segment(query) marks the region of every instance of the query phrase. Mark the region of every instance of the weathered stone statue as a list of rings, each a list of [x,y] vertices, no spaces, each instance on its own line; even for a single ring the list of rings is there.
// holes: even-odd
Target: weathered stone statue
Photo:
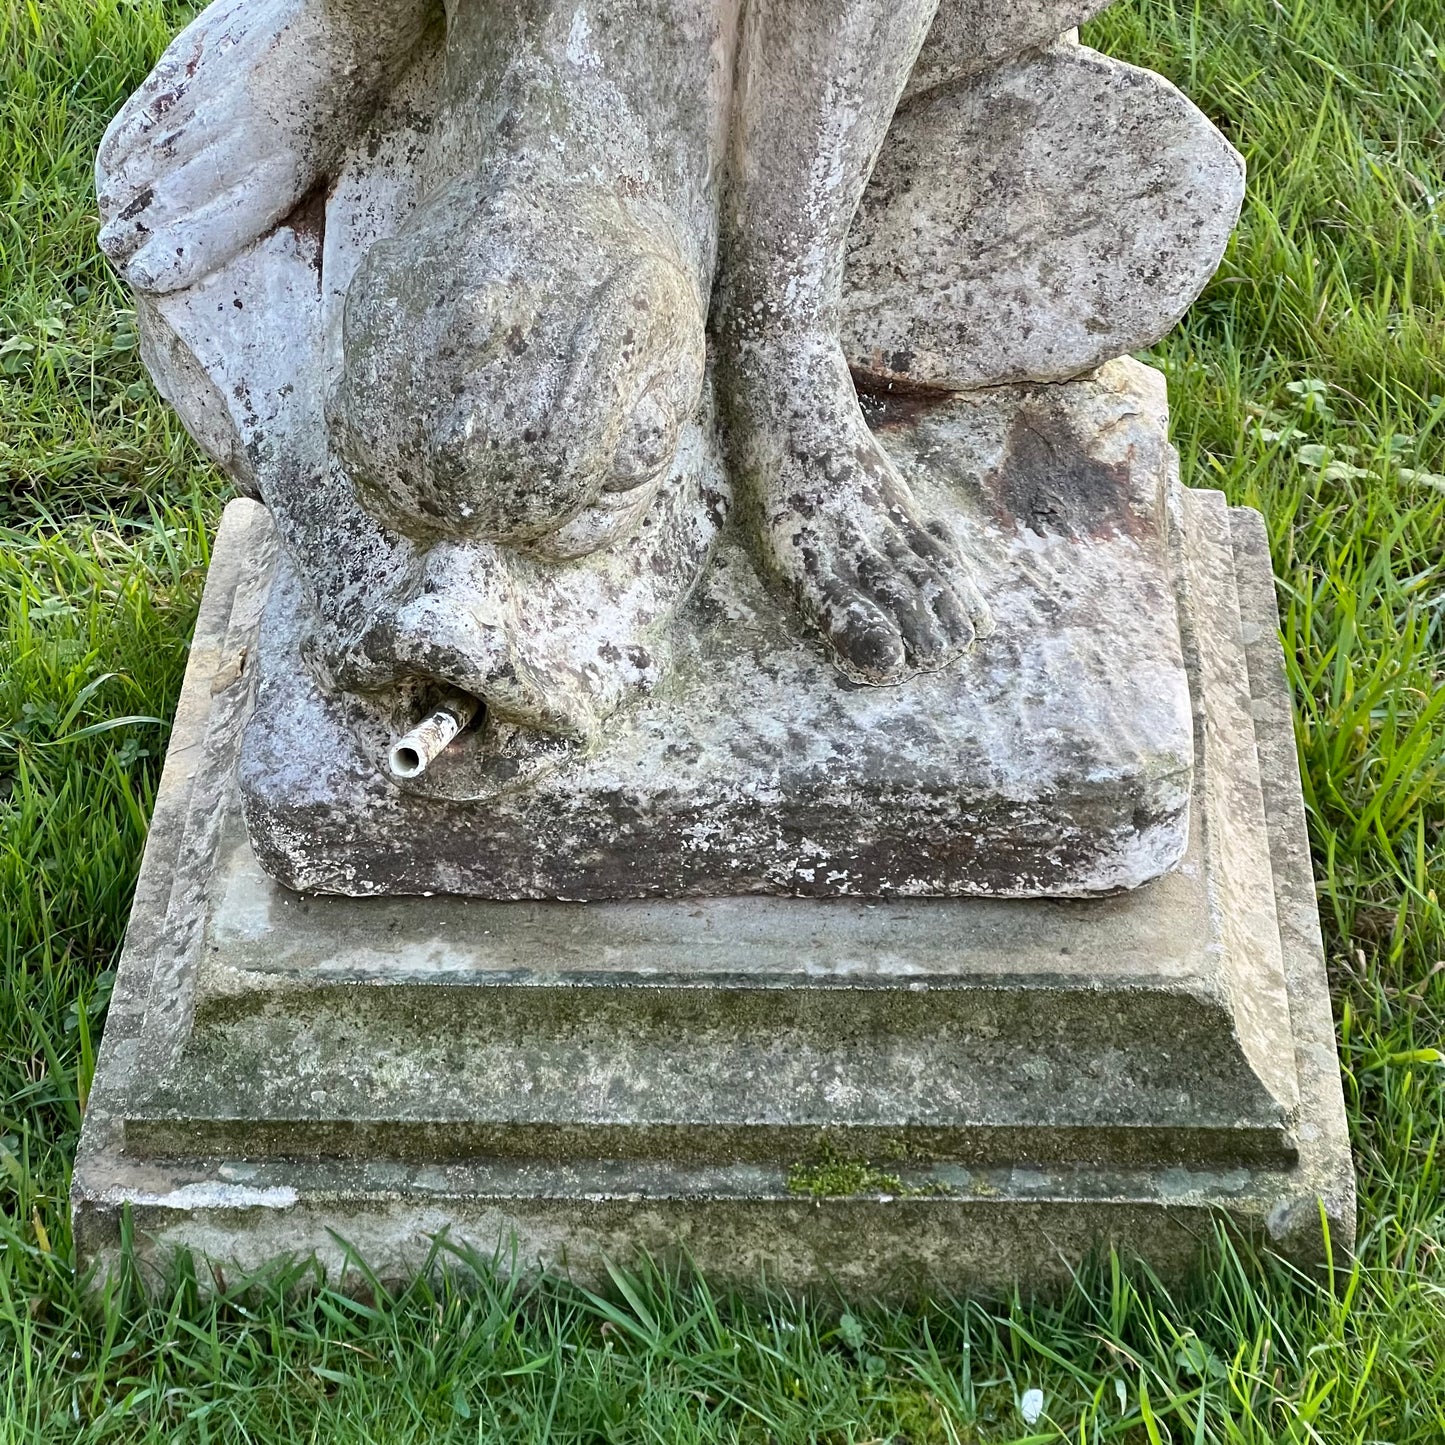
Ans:
[[[1007,584],[985,555],[988,519],[924,504],[863,407],[873,397],[922,411],[959,391],[1075,376],[1167,330],[1214,268],[1239,206],[1241,168],[1223,138],[1166,82],[1054,39],[1099,0],[948,1],[935,23],[935,1],[669,0],[640,18],[631,0],[348,4],[338,0],[248,0],[211,6],[181,36],[108,132],[98,164],[104,247],[141,293],[152,368],[200,437],[269,503],[296,569],[313,675],[345,705],[375,764],[440,695],[458,698],[474,723],[429,781],[419,756],[392,780],[464,799],[517,789],[577,750],[595,750],[608,716],[666,674],[676,615],[706,569],[731,494],[741,539],[849,680],[881,685],[946,668],[994,624],[983,595]],[[1066,439],[1025,425],[1011,449],[1032,449],[1066,508],[1081,502]],[[264,256],[266,239],[315,257],[320,302],[291,295],[313,281]],[[1160,528],[1162,436],[1137,469]],[[257,831],[282,801],[251,788]]]
[[[1243,195],[1240,157],[1167,81],[1081,47],[1072,31],[1107,0],[218,0],[180,35],[107,132],[97,167],[103,245],[135,290],[147,365],[192,432],[247,494],[222,524],[75,1176],[81,1252],[112,1255],[125,1205],[153,1253],[178,1243],[245,1262],[352,1241],[381,1269],[414,1267],[439,1230],[596,1276],[602,1260],[678,1244],[715,1273],[880,1288],[923,1271],[953,1285],[1055,1276],[1104,1241],[1181,1265],[1218,1209],[1303,1259],[1350,1230],[1348,1158],[1259,519],[1180,487],[1162,376],[1127,356],[1174,325],[1218,265]],[[817,1151],[887,1162],[864,1197],[801,1199]]]

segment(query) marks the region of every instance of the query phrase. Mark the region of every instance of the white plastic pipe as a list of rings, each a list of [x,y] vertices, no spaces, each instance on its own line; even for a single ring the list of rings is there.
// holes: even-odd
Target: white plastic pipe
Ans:
[[[462,693],[451,693],[434,710],[393,745],[388,756],[388,766],[393,777],[404,780],[420,776],[461,731],[468,726],[478,711],[478,699]]]

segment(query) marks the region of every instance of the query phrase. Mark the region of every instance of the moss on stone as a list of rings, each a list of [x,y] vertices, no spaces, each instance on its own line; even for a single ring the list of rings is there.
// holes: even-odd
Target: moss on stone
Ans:
[[[946,1185],[934,1183],[922,1186],[906,1186],[899,1176],[876,1167],[868,1159],[847,1156],[825,1135],[819,1141],[816,1160],[798,1161],[790,1166],[787,1182],[788,1192],[818,1198],[831,1198],[882,1194],[905,1197],[949,1193]],[[906,1150],[901,1145],[895,1157],[906,1158]]]

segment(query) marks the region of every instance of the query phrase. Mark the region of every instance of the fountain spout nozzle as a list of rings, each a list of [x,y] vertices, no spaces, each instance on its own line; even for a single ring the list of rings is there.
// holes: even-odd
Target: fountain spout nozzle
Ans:
[[[483,705],[478,699],[464,693],[453,691],[447,693],[420,722],[393,744],[388,755],[388,765],[391,775],[398,780],[412,779],[421,775],[460,732],[470,725]]]

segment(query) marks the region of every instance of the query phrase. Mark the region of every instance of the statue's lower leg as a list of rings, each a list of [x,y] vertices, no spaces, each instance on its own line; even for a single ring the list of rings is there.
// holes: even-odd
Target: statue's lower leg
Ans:
[[[803,612],[828,638],[844,671],[867,682],[888,682],[948,664],[991,624],[954,539],[921,516],[910,491],[866,427],[836,336],[847,232],[907,77],[930,22],[937,0],[758,0],[745,23],[733,139],[732,188],[724,213],[722,275],[716,315],[730,460],[764,566],[788,587]]]

